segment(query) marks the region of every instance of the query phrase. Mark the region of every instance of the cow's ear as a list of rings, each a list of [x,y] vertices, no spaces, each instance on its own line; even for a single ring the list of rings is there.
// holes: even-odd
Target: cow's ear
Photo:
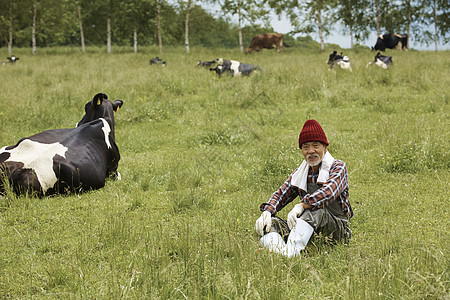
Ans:
[[[107,100],[108,98],[109,97],[105,94],[103,93],[99,93],[94,96],[93,102],[95,105],[97,107],[101,105],[103,100]]]
[[[113,109],[116,113],[119,109],[120,108],[121,108],[123,104],[123,101],[121,100],[115,100],[113,103]]]

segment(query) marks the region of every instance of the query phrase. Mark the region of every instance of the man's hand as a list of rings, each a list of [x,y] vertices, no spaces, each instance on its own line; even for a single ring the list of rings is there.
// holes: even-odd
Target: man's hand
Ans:
[[[291,231],[297,223],[297,218],[299,218],[303,212],[304,210],[304,206],[303,208],[302,204],[296,204],[292,210],[288,213],[287,220],[288,226]]]
[[[262,236],[267,232],[269,232],[271,229],[272,217],[270,212],[268,211],[264,211],[261,215],[256,221],[255,225],[255,229],[256,233]]]

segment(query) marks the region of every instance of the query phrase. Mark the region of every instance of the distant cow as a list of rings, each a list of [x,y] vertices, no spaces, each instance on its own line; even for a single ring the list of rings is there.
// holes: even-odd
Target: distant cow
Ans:
[[[255,65],[242,63],[238,61],[232,60],[223,60],[219,59],[219,65],[215,68],[210,68],[211,71],[215,71],[219,76],[219,77],[224,73],[232,75],[234,77],[241,76],[239,75],[248,76],[253,72],[256,71],[262,71],[261,67]]]
[[[14,56],[13,54],[11,57],[7,57],[8,61],[7,62],[5,61],[6,62],[1,62],[1,65],[5,65],[9,63],[15,64],[16,61],[20,59],[19,58]]]
[[[375,57],[374,62],[370,62],[365,66],[367,67],[373,64],[378,66],[384,69],[386,69],[393,64],[391,56],[385,56],[380,54],[382,53],[378,52]]]
[[[276,48],[277,52],[281,52],[282,46],[287,47],[291,47],[283,42],[283,34],[275,33],[266,33],[264,34],[260,34],[254,37],[253,38],[250,45],[246,50],[246,54],[250,53],[253,51],[257,51],[257,52],[265,48],[266,49],[271,49]]]
[[[343,53],[338,54],[337,51],[333,51],[329,56],[329,60],[328,58],[327,63],[329,65],[329,69],[333,69],[334,65],[338,65],[339,66],[343,69],[347,69],[351,71],[352,71],[351,64],[349,59],[347,56],[343,56]]]
[[[168,62],[164,61],[158,57],[157,57],[150,59],[149,65],[150,63],[150,65],[154,64],[158,64],[164,66],[168,65],[167,64],[167,63]]]
[[[105,178],[112,175],[120,180],[120,175],[117,171],[118,163],[120,159],[119,150],[115,142],[114,125],[114,114],[123,104],[122,99],[111,102],[106,94],[100,93],[85,105],[85,114],[75,128],[59,129],[48,130],[22,139],[14,146],[7,146],[0,149],[0,178],[0,194],[5,192],[3,184],[8,180],[15,193],[32,193],[40,196],[73,191],[81,191],[102,188],[105,184]]]
[[[406,34],[401,35],[399,34],[383,34],[385,35],[380,35],[377,39],[376,45],[372,48],[373,50],[384,51],[388,48],[389,49],[397,49],[408,50],[408,35]]]
[[[15,63],[18,59],[19,61],[19,58],[14,56],[13,54],[11,57],[7,57],[7,58],[10,63]]]
[[[215,59],[211,61],[206,61],[202,62],[200,59],[198,62],[197,67],[204,67],[209,68],[213,66],[217,65],[220,59]]]

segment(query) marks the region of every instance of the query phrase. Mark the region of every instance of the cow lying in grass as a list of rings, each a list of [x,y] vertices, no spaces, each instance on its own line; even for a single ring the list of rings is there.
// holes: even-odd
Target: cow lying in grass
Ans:
[[[158,57],[157,57],[150,59],[150,60],[149,64],[151,65],[155,64],[165,66],[168,64],[166,63],[168,62],[164,61]]]
[[[328,61],[327,59],[327,63],[329,66],[329,70],[333,69],[334,65],[338,65],[339,66],[343,69],[347,69],[351,71],[352,71],[351,64],[349,59],[347,56],[343,56],[343,53],[338,54],[337,51],[333,51],[330,55]]]
[[[218,64],[220,59],[215,59],[211,61],[206,61],[202,62],[200,59],[198,62],[197,67],[201,67],[210,68],[217,65]],[[223,63],[223,60],[222,61]]]
[[[48,130],[19,140],[17,144],[12,146],[6,146],[0,149],[0,194],[5,193],[5,184],[10,184],[14,192],[18,194],[23,193],[35,194],[39,196],[76,191],[82,191],[101,188],[105,185],[105,178],[111,176],[120,179],[120,175],[117,171],[118,163],[120,159],[119,150],[115,142],[114,125],[114,114],[123,104],[122,99],[111,102],[106,94],[100,93],[85,105],[85,114],[75,128],[58,129]]]
[[[385,56],[380,54],[382,53],[378,52],[375,57],[374,61],[367,64],[366,67],[373,64],[378,66],[384,69],[386,69],[393,64],[391,56]]]
[[[1,65],[6,65],[8,63],[16,64],[15,63],[18,59],[19,61],[19,58],[13,55],[11,57],[7,57],[8,61],[9,62],[2,62]]]
[[[225,60],[219,59],[218,64],[216,68],[210,68],[211,71],[214,71],[220,76],[225,73],[233,76],[234,77],[241,76],[239,75],[248,76],[253,72],[262,71],[261,67],[255,65],[242,63],[238,61],[232,60]]]

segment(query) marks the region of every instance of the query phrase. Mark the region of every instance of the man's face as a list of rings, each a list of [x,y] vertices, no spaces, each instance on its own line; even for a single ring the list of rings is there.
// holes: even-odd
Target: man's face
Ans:
[[[307,142],[302,144],[301,146],[301,150],[304,157],[307,163],[311,166],[316,166],[320,164],[327,149],[327,147],[323,144],[322,143],[317,141],[312,141],[314,142]]]

